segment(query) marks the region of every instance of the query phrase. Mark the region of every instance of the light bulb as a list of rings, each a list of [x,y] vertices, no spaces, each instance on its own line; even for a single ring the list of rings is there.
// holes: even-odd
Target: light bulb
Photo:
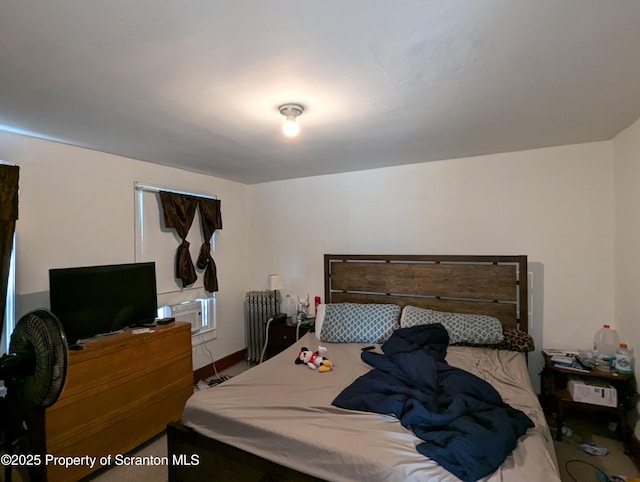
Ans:
[[[299,132],[299,126],[297,123],[296,118],[301,115],[304,109],[301,105],[297,104],[284,104],[279,107],[279,110],[282,115],[285,116],[286,120],[283,126],[283,131],[284,135],[288,137],[292,137],[296,136]]]
[[[295,116],[287,116],[287,120],[285,122],[283,126],[283,133],[288,137],[292,137],[296,136],[299,132],[299,126],[296,121]]]

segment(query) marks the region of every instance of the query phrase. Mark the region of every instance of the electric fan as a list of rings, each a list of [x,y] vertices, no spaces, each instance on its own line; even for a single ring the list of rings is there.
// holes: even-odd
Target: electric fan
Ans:
[[[5,417],[4,424],[6,428],[5,443],[7,452],[11,454],[26,449],[26,439],[22,414],[24,409],[47,408],[56,402],[63,390],[66,377],[68,349],[65,335],[61,323],[53,313],[44,309],[38,309],[23,316],[16,325],[10,340],[9,352],[0,358],[0,380],[4,380],[7,391]],[[11,465],[5,466],[5,480],[11,480]]]

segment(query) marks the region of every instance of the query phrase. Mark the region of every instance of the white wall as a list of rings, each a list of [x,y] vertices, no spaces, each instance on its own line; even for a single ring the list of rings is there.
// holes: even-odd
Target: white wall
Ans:
[[[610,142],[604,142],[437,162],[254,185],[249,187],[250,237],[249,289],[265,289],[268,273],[280,273],[287,293],[323,295],[323,254],[363,253],[392,254],[526,254],[532,267],[542,275],[543,299],[538,292],[534,306],[542,306],[542,313],[534,313],[538,347],[587,348],[592,346],[594,332],[605,322],[612,322],[614,313],[613,198],[612,147]],[[539,361],[539,354],[532,358],[532,374]]]
[[[605,322],[612,322],[629,345],[640,351],[640,334],[636,292],[640,284],[640,155],[640,120],[612,141],[444,161],[246,186],[217,178],[0,131],[0,159],[21,166],[19,219],[17,225],[17,291],[26,304],[48,300],[48,268],[134,261],[134,181],[195,192],[214,192],[222,201],[223,229],[217,233],[216,252],[220,289],[218,296],[218,338],[193,351],[195,369],[210,362],[208,349],[216,360],[244,348],[243,305],[246,290],[267,288],[267,274],[280,273],[288,293],[323,297],[323,253],[527,254],[543,293],[534,293],[537,347],[585,348],[591,345],[595,331]]]
[[[640,367],[637,354],[640,350],[640,306],[638,302],[638,293],[640,289],[640,151],[640,120],[616,137],[613,142],[615,155],[615,262],[616,269],[615,294],[616,319],[621,341],[626,342],[636,352],[635,373]],[[640,439],[640,423],[635,423],[635,435]]]
[[[28,298],[48,291],[47,269],[56,266],[126,262],[134,260],[133,181],[199,192],[214,192],[222,199],[223,229],[218,233],[216,258],[222,287],[218,296],[218,339],[208,344],[216,360],[245,347],[242,308],[246,290],[267,288],[267,274],[280,273],[287,292],[305,296],[323,295],[323,253],[528,254],[531,265],[542,279],[542,293],[536,293],[535,331],[539,346],[581,348],[590,346],[595,332],[603,322],[614,322],[614,143],[616,148],[618,175],[626,165],[636,167],[616,182],[624,192],[616,197],[617,216],[633,217],[633,209],[620,208],[634,195],[632,174],[638,175],[637,163],[632,162],[637,144],[637,129],[613,142],[604,142],[451,160],[247,186],[207,176],[9,133],[0,133],[0,158],[21,166],[20,218],[18,222],[18,295]],[[196,352],[195,368],[209,362],[209,354]],[[627,225],[637,231],[637,223]]]
[[[612,322],[614,312],[613,223],[613,183],[611,142],[603,142],[521,152],[444,161],[254,185],[249,187],[250,224],[249,231],[249,281],[253,289],[265,288],[268,273],[281,273],[286,290],[298,295],[323,295],[323,253],[527,254],[531,263],[541,263],[544,273],[543,345],[560,347],[590,347],[593,335],[603,322]]]
[[[217,233],[215,257],[219,278],[217,339],[207,343],[208,350],[218,359],[245,347],[243,327],[243,304],[247,281],[247,186],[217,178],[57,143],[0,131],[0,159],[20,166],[19,219],[16,226],[17,244],[17,292],[24,308],[35,308],[29,304],[48,302],[48,268],[134,262],[134,181],[186,191],[215,193],[222,202],[223,229]],[[201,346],[194,351],[194,367],[198,368],[210,362],[209,353]]]

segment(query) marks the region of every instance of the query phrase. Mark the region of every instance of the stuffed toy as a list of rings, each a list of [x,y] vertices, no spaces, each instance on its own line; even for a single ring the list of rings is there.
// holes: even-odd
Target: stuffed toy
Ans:
[[[295,361],[296,364],[306,364],[311,369],[317,370],[321,373],[331,371],[333,367],[333,363],[322,355],[327,352],[327,348],[319,346],[317,351],[313,352],[306,347],[302,347]]]

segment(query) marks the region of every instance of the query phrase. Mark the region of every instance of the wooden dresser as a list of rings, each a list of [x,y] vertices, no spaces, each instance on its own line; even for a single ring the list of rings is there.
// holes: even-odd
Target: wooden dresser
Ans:
[[[154,333],[134,334],[130,332],[99,338],[85,345],[83,350],[69,352],[69,364],[65,388],[59,400],[45,412],[46,453],[56,456],[72,456],[111,457],[112,462],[118,453],[123,455],[164,430],[168,422],[180,419],[186,401],[193,392],[191,324],[182,322],[175,322],[168,325],[156,327]],[[52,481],[74,481],[102,467],[98,461],[93,468],[82,462],[67,469],[51,464],[47,464],[47,480]]]

